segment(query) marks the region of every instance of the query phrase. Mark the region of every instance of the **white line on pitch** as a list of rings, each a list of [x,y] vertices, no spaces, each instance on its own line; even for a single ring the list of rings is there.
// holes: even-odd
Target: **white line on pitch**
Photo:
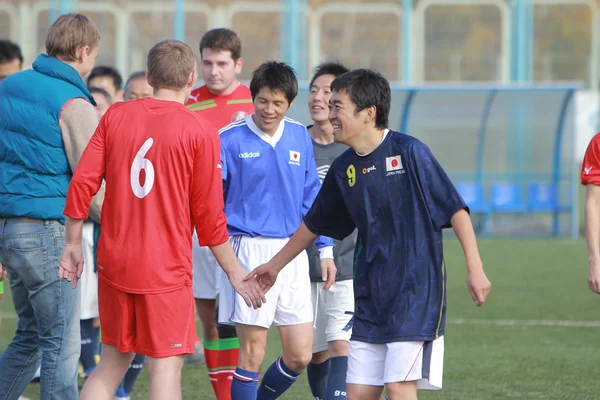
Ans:
[[[595,328],[600,328],[600,321],[581,321],[559,320],[512,320],[490,319],[448,319],[446,323],[452,325],[489,325],[494,326],[541,327],[572,327]],[[16,314],[7,312],[1,314],[3,319],[10,320],[16,319]]]
[[[449,319],[446,323],[454,325],[483,325],[506,326],[521,326],[544,327],[579,327],[600,328],[600,321],[579,321],[557,320],[512,320],[480,319]]]

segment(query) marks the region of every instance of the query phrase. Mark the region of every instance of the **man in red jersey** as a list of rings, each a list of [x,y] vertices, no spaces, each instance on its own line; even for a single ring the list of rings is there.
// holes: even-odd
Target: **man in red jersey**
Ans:
[[[220,28],[207,31],[200,41],[200,50],[203,74],[205,85],[193,90],[187,103],[187,107],[193,111],[198,111],[203,116],[208,119],[219,129],[254,112],[252,100],[249,88],[238,81],[237,76],[241,73],[243,62],[241,55],[242,47],[241,40],[234,31],[224,28]]]
[[[220,129],[255,112],[250,91],[248,87],[238,82],[237,77],[240,73],[243,65],[241,40],[234,31],[224,28],[207,31],[200,41],[200,51],[205,85],[193,91],[187,103],[187,107],[210,121],[216,128]],[[203,326],[203,346],[210,381],[218,400],[229,400],[232,377],[238,362],[239,350],[239,343],[234,327],[217,324],[215,308],[217,303],[219,280],[219,270],[209,250],[199,247],[194,241],[193,253],[194,275],[193,284],[197,310]]]
[[[154,97],[115,104],[104,116],[83,155],[70,184],[64,213],[67,217],[65,229],[65,246],[60,262],[60,276],[76,285],[82,271],[81,231],[83,220],[87,217],[91,198],[98,190],[104,177],[108,195],[103,207],[97,264],[99,279],[99,308],[103,343],[100,363],[86,382],[80,399],[111,400],[135,353],[147,355],[150,380],[150,399],[181,399],[181,371],[184,354],[193,353],[196,339],[191,264],[192,231],[195,226],[201,245],[208,246],[236,289],[251,307],[259,308],[265,300],[257,282],[243,283],[244,274],[229,244],[223,203],[219,137],[216,130],[184,106],[196,78],[195,60],[191,49],[180,41],[168,40],[159,43],[150,50],[147,61],[148,81],[154,89]]]
[[[589,268],[588,281],[588,285],[591,291],[600,295],[600,133],[597,133],[592,139],[588,145],[584,158],[581,173],[581,183],[586,186],[585,215],[585,231],[587,243]]]

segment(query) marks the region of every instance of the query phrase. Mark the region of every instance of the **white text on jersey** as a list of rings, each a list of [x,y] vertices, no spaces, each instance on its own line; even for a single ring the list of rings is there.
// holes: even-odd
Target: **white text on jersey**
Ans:
[[[364,173],[362,174],[367,174],[371,172],[372,171],[376,170],[376,168],[373,164],[373,166],[367,168],[363,168],[362,172]]]
[[[248,158],[255,158],[260,157],[260,152],[246,152],[239,154],[239,158],[245,159]]]

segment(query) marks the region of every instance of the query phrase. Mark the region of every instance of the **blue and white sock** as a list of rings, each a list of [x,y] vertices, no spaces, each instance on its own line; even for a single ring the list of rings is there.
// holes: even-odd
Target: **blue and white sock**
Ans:
[[[269,400],[276,399],[292,386],[293,383],[299,378],[300,374],[289,369],[284,363],[282,357],[279,357],[269,368],[265,373],[258,391],[257,400]]]
[[[138,378],[143,368],[145,362],[146,356],[144,355],[136,354],[128,370],[125,375],[122,383],[125,392],[128,396],[132,393]]]
[[[231,386],[231,400],[257,400],[257,384],[259,373],[245,370],[237,367],[234,373]]]
[[[315,364],[311,362],[307,367],[307,371],[308,381],[312,394],[315,400],[326,400],[327,388],[328,376],[330,368],[330,361],[329,359],[324,362],[319,364]]]
[[[89,375],[96,367],[95,354],[96,348],[98,347],[99,329],[98,327],[94,327],[94,320],[92,319],[80,320],[81,347],[80,360],[85,374]]]

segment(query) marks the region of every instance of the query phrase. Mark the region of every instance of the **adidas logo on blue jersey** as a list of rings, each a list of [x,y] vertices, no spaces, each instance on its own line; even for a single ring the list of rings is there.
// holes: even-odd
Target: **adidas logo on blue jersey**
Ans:
[[[239,158],[245,159],[248,158],[255,158],[260,157],[260,152],[246,152],[239,154]]]

